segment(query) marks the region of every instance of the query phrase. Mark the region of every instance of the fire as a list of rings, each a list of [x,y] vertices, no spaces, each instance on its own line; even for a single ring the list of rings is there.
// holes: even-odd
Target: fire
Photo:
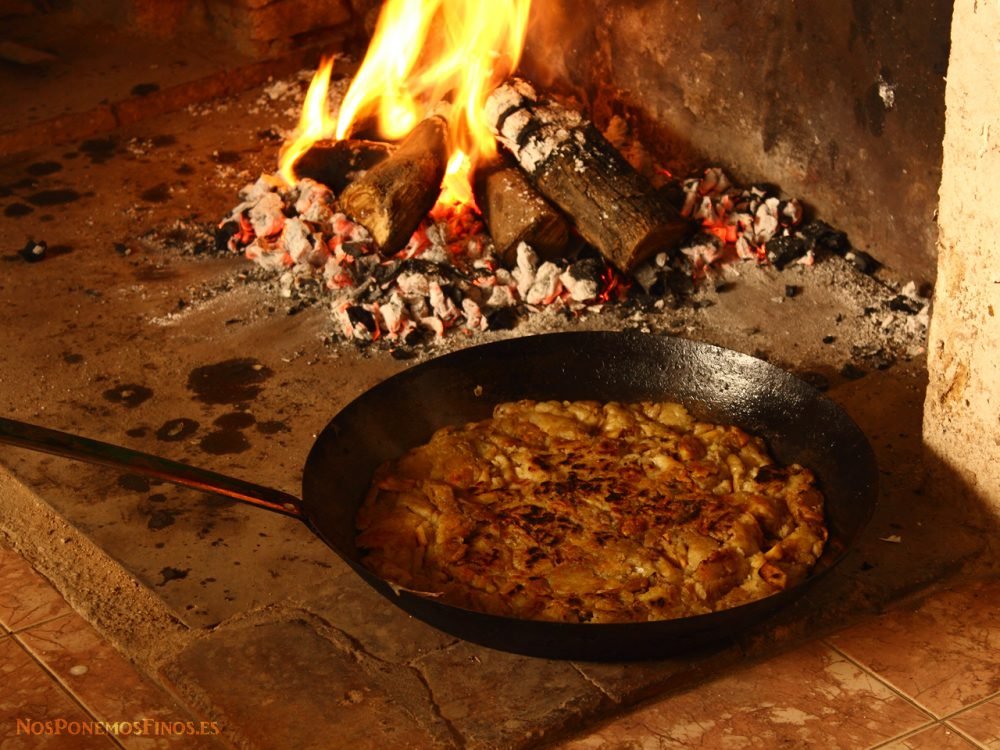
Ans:
[[[323,59],[309,87],[303,105],[303,109],[295,137],[283,145],[280,156],[280,174],[287,184],[291,185],[296,182],[293,167],[296,161],[317,141],[328,136],[333,130],[333,122],[328,110],[328,92],[330,76],[335,58]]]
[[[445,205],[462,204],[470,205],[474,204],[474,198],[470,182],[472,164],[467,154],[459,148],[450,157],[443,182],[442,192],[438,202]]]
[[[313,79],[295,139],[281,154],[281,172],[287,181],[294,181],[293,162],[320,138],[346,139],[359,122],[373,117],[382,136],[391,140],[405,136],[417,122],[434,111],[445,115],[449,121],[450,152],[447,200],[471,203],[468,174],[480,158],[494,154],[497,147],[483,117],[484,102],[494,88],[514,71],[521,57],[531,0],[386,0],[367,53],[344,98],[334,127],[326,110],[327,90],[332,65],[321,66]],[[315,99],[322,104],[318,113],[309,103]]]

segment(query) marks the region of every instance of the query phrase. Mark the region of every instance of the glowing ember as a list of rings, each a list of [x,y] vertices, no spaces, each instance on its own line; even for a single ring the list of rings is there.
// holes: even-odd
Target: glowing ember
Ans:
[[[321,113],[307,105],[294,140],[281,154],[281,174],[292,185],[294,161],[321,137],[347,138],[358,121],[375,117],[382,137],[398,140],[423,118],[447,102],[451,159],[446,200],[470,203],[471,195],[467,175],[480,156],[494,154],[496,146],[482,115],[486,96],[514,71],[521,55],[531,0],[388,0],[383,7],[369,50],[342,103],[334,129],[326,112],[326,93],[331,66],[321,66],[310,87],[309,100],[314,96],[322,101]]]

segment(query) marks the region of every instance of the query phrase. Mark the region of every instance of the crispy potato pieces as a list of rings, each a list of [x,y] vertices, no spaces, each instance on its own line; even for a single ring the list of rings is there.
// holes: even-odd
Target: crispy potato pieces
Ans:
[[[429,442],[380,467],[357,517],[357,543],[367,567],[397,586],[434,595],[449,604],[503,616],[565,622],[636,622],[684,617],[728,608],[775,593],[803,580],[822,552],[826,538],[822,497],[809,470],[798,465],[776,467],[762,440],[734,427],[697,422],[680,403],[518,402],[497,405],[491,420],[438,430]]]

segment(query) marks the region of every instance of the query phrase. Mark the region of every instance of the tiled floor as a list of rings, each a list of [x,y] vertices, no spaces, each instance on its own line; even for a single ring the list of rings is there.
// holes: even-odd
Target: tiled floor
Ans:
[[[218,746],[210,737],[218,728],[187,712],[162,690],[147,680],[64,601],[60,594],[17,553],[0,546],[0,750],[122,748],[139,750]]]
[[[792,748],[915,750],[1000,750],[1000,580],[979,580],[942,591],[869,622],[720,678],[697,689],[656,702],[560,746],[560,750],[652,750]],[[0,750],[27,748],[152,748],[217,746],[210,724],[203,726],[208,736],[192,736],[200,721],[139,673],[64,602],[61,596],[16,553],[0,546]],[[85,734],[115,722],[131,724],[132,730],[115,734]]]
[[[979,580],[945,590],[836,635],[728,675],[692,691],[648,705],[585,736],[559,745],[560,750],[683,750],[694,748],[821,748],[825,750],[877,748],[888,750],[1000,750],[1000,580]]]

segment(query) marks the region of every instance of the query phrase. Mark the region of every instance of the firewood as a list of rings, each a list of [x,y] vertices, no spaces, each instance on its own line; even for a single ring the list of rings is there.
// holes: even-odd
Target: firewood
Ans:
[[[338,200],[343,211],[367,229],[384,255],[394,254],[405,246],[420,223],[437,201],[447,164],[447,124],[443,117],[435,115],[425,119],[412,130],[393,153],[345,188]]]
[[[541,259],[554,259],[561,256],[569,240],[569,226],[563,215],[538,193],[521,170],[505,158],[499,157],[477,168],[474,179],[475,197],[498,253],[507,263],[513,265],[516,260],[516,248],[522,241],[531,246]]]
[[[521,79],[512,79],[496,89],[487,100],[486,111],[488,124],[502,145],[513,155],[538,191],[566,214],[582,237],[619,269],[627,272],[653,253],[675,249],[691,231],[691,226],[621,155],[601,134],[595,126],[576,112],[553,102],[541,100],[531,85]]]
[[[339,141],[325,140],[319,141],[301,156],[294,167],[297,178],[309,178],[328,186],[336,195],[340,193],[361,174],[369,170],[386,159],[395,149],[395,145],[377,141],[350,139]]]

